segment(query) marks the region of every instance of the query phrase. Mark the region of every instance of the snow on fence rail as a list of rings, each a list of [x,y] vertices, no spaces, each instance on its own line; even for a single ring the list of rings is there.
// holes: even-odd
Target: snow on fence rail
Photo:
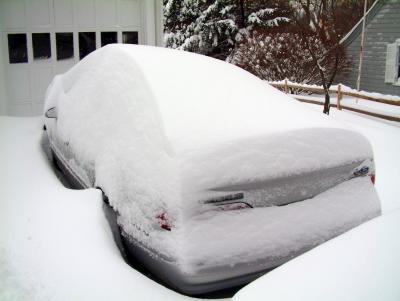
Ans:
[[[385,95],[378,93],[374,93],[362,91],[358,91],[347,86],[340,84],[332,86],[329,90],[331,94],[336,94],[336,98],[332,99],[330,106],[338,108],[340,110],[344,109],[371,116],[393,121],[400,122],[400,96]],[[287,93],[294,94],[296,99],[302,102],[323,105],[324,99],[319,98],[306,95],[295,94],[295,92],[304,92],[308,93],[325,94],[324,89],[320,86],[295,83],[287,80],[282,81],[269,82],[269,84]],[[358,104],[358,99],[370,101],[381,104],[387,108],[382,110],[382,107],[376,108],[366,107]],[[349,100],[344,98],[354,98],[357,100],[355,104],[348,101]],[[396,106],[397,112],[387,107]]]

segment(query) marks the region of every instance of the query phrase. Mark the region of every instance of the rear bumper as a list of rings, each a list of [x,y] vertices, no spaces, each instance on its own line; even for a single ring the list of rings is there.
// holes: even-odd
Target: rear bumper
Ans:
[[[187,225],[191,231],[187,238],[187,249],[179,254],[186,254],[185,258],[179,258],[178,262],[171,259],[161,257],[154,251],[146,249],[133,239],[125,237],[125,244],[128,252],[137,258],[154,274],[164,282],[186,294],[195,295],[223,289],[248,283],[272,269],[309,250],[316,246],[353,228],[366,221],[380,215],[380,201],[368,176],[347,181],[311,199],[283,206],[264,208],[249,209],[239,213],[231,212],[227,215],[221,214],[213,216],[205,222],[204,217],[201,221],[191,220]],[[224,226],[228,229],[235,229],[234,233],[223,235],[214,229]],[[240,230],[236,225],[241,225]]]
[[[184,294],[192,296],[218,291],[246,284],[256,279],[266,273],[270,269],[252,272],[234,277],[229,277],[225,266],[222,271],[217,267],[218,271],[195,274],[186,273],[180,268],[176,261],[161,258],[156,254],[130,238],[123,234],[122,238],[124,250],[128,255],[128,259],[132,256],[152,274],[151,277],[158,282]],[[274,265],[278,266],[279,264]]]

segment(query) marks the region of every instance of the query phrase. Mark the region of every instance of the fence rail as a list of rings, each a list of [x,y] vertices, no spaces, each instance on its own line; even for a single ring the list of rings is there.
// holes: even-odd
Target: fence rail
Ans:
[[[375,102],[391,106],[400,106],[400,97],[387,96],[383,95],[374,95],[374,93],[359,92],[349,88],[341,84],[331,87],[329,90],[330,94],[337,94],[337,103],[331,103],[329,107],[335,107],[339,110],[347,110],[367,115],[392,121],[400,122],[400,116],[380,113],[366,110],[352,106],[342,104],[343,98],[346,96],[358,99]],[[283,91],[287,94],[293,94],[294,91],[302,91],[310,93],[324,94],[325,92],[322,87],[298,84],[286,80],[282,82],[270,82],[271,85]],[[308,96],[294,94],[294,98],[302,102],[314,104],[323,105],[324,101],[319,101],[315,98],[307,97]]]

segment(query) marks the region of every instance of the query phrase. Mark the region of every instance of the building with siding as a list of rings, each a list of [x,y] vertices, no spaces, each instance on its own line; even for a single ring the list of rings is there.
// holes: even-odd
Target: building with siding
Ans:
[[[55,75],[65,72],[92,51],[109,43],[124,43],[154,45],[161,45],[163,32],[162,23],[162,0],[0,0],[0,115],[29,116],[42,114],[43,102],[46,89]]]
[[[368,12],[366,18],[366,23],[365,42],[360,85],[360,89],[366,91],[384,93],[382,94],[400,95],[400,0],[376,0]],[[343,39],[341,42],[345,48],[350,62],[350,66],[337,75],[336,82],[341,83],[356,88],[358,75],[360,53],[362,26],[362,19]]]

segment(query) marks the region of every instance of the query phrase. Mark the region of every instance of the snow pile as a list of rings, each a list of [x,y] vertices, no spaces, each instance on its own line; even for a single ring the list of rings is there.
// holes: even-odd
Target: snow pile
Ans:
[[[127,233],[147,246],[184,259],[186,234],[182,224],[187,203],[198,202],[206,189],[246,182],[261,181],[359,161],[372,156],[369,142],[359,134],[346,130],[343,126],[293,100],[286,95],[245,71],[229,64],[202,56],[172,50],[130,45],[108,45],[89,55],[67,73],[56,78],[47,94],[46,109],[56,105],[58,111],[57,130],[61,139],[60,144],[67,145],[77,157],[71,159],[84,170],[94,169],[95,185],[101,187],[108,196],[111,204],[120,213],[119,222]],[[174,232],[160,231],[156,216],[166,212],[173,221]]]
[[[233,297],[233,301],[279,300],[283,301],[304,300],[314,301],[321,300],[333,301],[346,300],[354,300],[373,301],[377,300],[394,301],[400,300],[400,288],[399,284],[400,274],[400,211],[398,210],[390,214],[379,217],[344,234],[296,258],[258,279],[241,290]]]

